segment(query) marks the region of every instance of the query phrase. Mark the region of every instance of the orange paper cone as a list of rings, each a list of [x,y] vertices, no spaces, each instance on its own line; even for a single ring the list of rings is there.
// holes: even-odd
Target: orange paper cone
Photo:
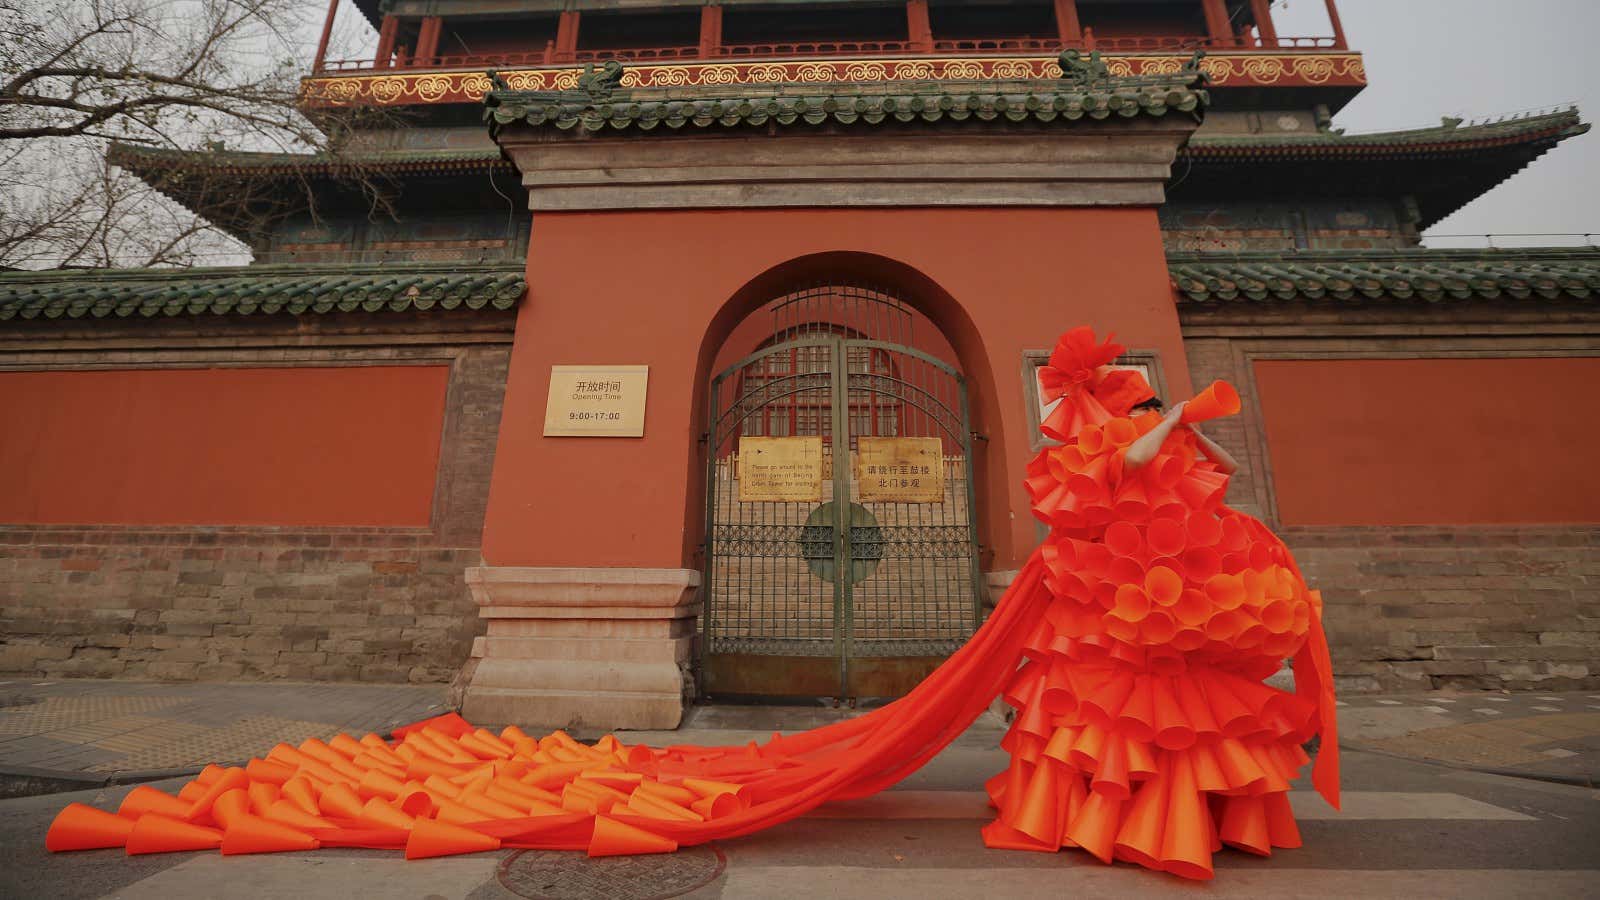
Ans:
[[[333,823],[323,818],[306,813],[290,800],[278,800],[262,814],[264,818],[301,830],[334,827]]]
[[[282,796],[308,815],[318,815],[321,811],[318,800],[318,790],[310,779],[302,776],[298,776],[285,783],[282,788]]]
[[[1241,408],[1241,400],[1236,390],[1226,382],[1219,380],[1214,382],[1193,399],[1184,404],[1181,421],[1184,425],[1237,414]]]
[[[1302,839],[1286,793],[1282,792],[1274,792],[1263,795],[1262,799],[1267,821],[1271,845],[1276,848],[1297,848],[1302,846]]]
[[[1185,878],[1207,880],[1213,877],[1211,854],[1211,827],[1188,755],[1182,752],[1169,755],[1172,771],[1160,858],[1164,870]]]
[[[242,768],[227,768],[223,774],[207,785],[205,791],[195,800],[186,816],[187,820],[194,821],[208,815],[216,799],[228,791],[247,788],[248,778]]]
[[[500,839],[478,832],[458,824],[424,819],[417,822],[408,835],[404,855],[410,860],[498,850],[501,844]]]
[[[415,818],[402,812],[391,804],[377,797],[368,800],[361,810],[360,821],[377,828],[407,830],[415,824]]]
[[[245,769],[247,776],[252,783],[269,783],[280,785],[287,781],[295,775],[294,767],[275,762],[256,758],[250,760]]]
[[[1119,816],[1123,802],[1092,791],[1080,808],[1066,832],[1068,838],[1107,865],[1112,862],[1114,843],[1117,835]]]
[[[213,820],[225,830],[240,817],[250,814],[250,804],[246,790],[235,789],[226,792],[217,798],[213,804],[210,813]]]
[[[1116,837],[1113,851],[1116,858],[1131,861],[1148,868],[1161,869],[1160,857],[1166,814],[1169,777],[1158,776],[1146,782],[1135,794]]]
[[[48,851],[53,852],[119,847],[124,846],[135,824],[133,819],[103,811],[80,803],[69,803],[55,818],[47,831],[45,844]]]
[[[363,802],[351,785],[339,783],[328,786],[317,800],[317,808],[323,814],[334,818],[351,819],[361,819],[363,815]]]
[[[316,839],[287,825],[249,814],[242,814],[227,826],[221,844],[221,854],[234,855],[291,851],[306,851],[318,849],[320,845]]]
[[[1225,844],[1257,855],[1268,856],[1271,852],[1271,841],[1265,806],[1261,796],[1231,796],[1224,799],[1223,816],[1219,830],[1220,838]]]
[[[146,785],[137,786],[125,797],[118,810],[118,815],[132,819],[136,819],[146,813],[156,813],[173,818],[183,818],[191,807],[191,803]]]
[[[678,847],[676,841],[618,821],[605,816],[597,816],[594,821],[594,829],[587,852],[590,857],[674,852]]]
[[[251,781],[247,790],[250,803],[250,811],[257,815],[264,815],[265,811],[278,801],[281,795],[281,790],[276,784],[269,782],[261,782]]]
[[[131,855],[214,849],[220,846],[223,836],[222,831],[152,813],[139,817],[129,834],[125,846],[126,854]]]

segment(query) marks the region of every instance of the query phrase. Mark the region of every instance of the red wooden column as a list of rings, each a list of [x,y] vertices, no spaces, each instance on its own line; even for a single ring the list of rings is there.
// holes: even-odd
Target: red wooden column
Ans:
[[[560,13],[555,44],[555,52],[557,60],[570,60],[575,53],[578,40],[580,17],[579,11],[573,10],[567,10]]]
[[[927,0],[907,0],[906,9],[907,14],[908,38],[912,50],[927,52],[931,52],[933,48],[933,39]]]
[[[436,16],[423,17],[419,30],[414,64],[424,66],[435,64],[442,26],[442,17]]]
[[[1081,23],[1078,12],[1076,0],[1054,0],[1054,10],[1059,40],[1064,45],[1074,45],[1082,42],[1083,38]]]
[[[1214,46],[1225,46],[1232,42],[1233,33],[1225,5],[1224,0],[1203,0],[1202,5],[1209,39]]]
[[[382,19],[379,31],[379,38],[375,56],[374,68],[386,68],[390,67],[395,48],[395,40],[399,24],[398,19],[392,16],[386,16]]]
[[[329,0],[329,6],[323,29],[321,33],[313,65],[313,72],[320,72],[323,68],[327,50],[337,11],[339,0]]]
[[[1348,49],[1348,43],[1336,5],[1335,0],[1326,0],[1326,7],[1328,16],[1332,29],[1336,49]]]
[[[717,5],[709,4],[701,8],[699,40],[699,53],[702,58],[719,55],[722,41],[723,8]]]
[[[1251,0],[1251,7],[1256,23],[1262,46],[1270,48],[1277,48],[1278,38],[1272,19],[1270,8],[1270,0]]]

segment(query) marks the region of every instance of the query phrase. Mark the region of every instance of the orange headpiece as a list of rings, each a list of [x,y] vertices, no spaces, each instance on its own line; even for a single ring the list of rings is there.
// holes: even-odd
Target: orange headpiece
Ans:
[[[1114,370],[1107,366],[1125,351],[1125,347],[1112,341],[1110,335],[1105,342],[1098,342],[1091,327],[1079,326],[1064,333],[1058,341],[1047,363],[1040,368],[1039,377],[1044,403],[1064,399],[1040,428],[1047,436],[1064,442],[1085,425],[1101,423],[1113,417],[1124,415],[1136,404],[1155,395],[1138,371],[1122,369]]]

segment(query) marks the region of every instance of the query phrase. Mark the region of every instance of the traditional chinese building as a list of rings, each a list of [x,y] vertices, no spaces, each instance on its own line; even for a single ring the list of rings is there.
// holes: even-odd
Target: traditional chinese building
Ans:
[[[1112,332],[1170,402],[1220,378],[1240,388],[1245,411],[1207,430],[1243,462],[1229,499],[1284,534],[1324,596],[1338,668],[1350,688],[1600,686],[1600,596],[1594,589],[1600,473],[1588,460],[1600,432],[1579,406],[1600,379],[1600,252],[1584,250],[1423,250],[1419,233],[1587,127],[1575,111],[1379,134],[1344,135],[1330,121],[1367,83],[1329,0],[1330,36],[1280,36],[1266,0],[704,2],[700,0],[359,0],[379,39],[373,60],[315,60],[304,90],[310,107],[367,103],[407,114],[359,135],[351,159],[115,147],[115,161],[251,244],[255,265],[213,270],[25,272],[0,275],[0,669],[48,675],[457,681],[475,718],[549,724],[672,726],[692,697],[867,698],[899,694],[966,638],[1040,535],[1021,484],[1042,415],[1034,372],[1060,331],[1081,323]],[[351,166],[390,201],[378,217]]]

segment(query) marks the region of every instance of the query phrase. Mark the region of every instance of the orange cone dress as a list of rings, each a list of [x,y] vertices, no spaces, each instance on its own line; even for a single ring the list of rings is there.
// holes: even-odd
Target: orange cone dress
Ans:
[[[284,744],[239,768],[209,767],[176,797],[145,787],[132,792],[115,817],[74,804],[61,812],[46,841],[52,851],[124,846],[129,854],[220,848],[224,854],[354,846],[400,850],[410,859],[508,848],[584,851],[592,856],[656,853],[751,833],[803,815],[823,803],[875,794],[917,770],[966,729],[1000,694],[1018,713],[1003,743],[1011,764],[986,785],[999,814],[982,832],[990,848],[1044,851],[1077,846],[1105,863],[1120,859],[1189,878],[1210,878],[1212,852],[1225,844],[1257,855],[1300,844],[1286,791],[1308,759],[1300,744],[1322,735],[1313,783],[1337,807],[1338,777],[1333,691],[1318,594],[1307,589],[1285,547],[1257,521],[1221,505],[1228,478],[1197,452],[1192,432],[1175,429],[1152,462],[1130,471],[1123,454],[1160,417],[1126,415],[1151,392],[1138,373],[1107,367],[1122,350],[1080,327],[1064,335],[1040,377],[1048,398],[1062,400],[1043,427],[1063,445],[1043,452],[1028,466],[1027,491],[1051,530],[974,637],[908,695],[872,713],[811,731],[738,747],[632,747],[609,735],[588,746],[559,731],[536,740],[512,725],[496,735],[449,714],[397,729],[389,742],[376,735]],[[1218,382],[1186,409],[1185,423],[1237,411],[1237,393]],[[1295,659],[1296,694],[1274,690],[1261,683],[1289,655]]]
[[[1024,644],[1024,663],[1002,693],[1018,714],[1002,745],[1013,755],[1009,770],[987,785],[999,815],[983,832],[990,847],[1048,850],[1079,845],[1105,862],[1118,859],[1192,878],[1211,878],[1211,849],[1224,843],[1257,854],[1300,845],[1285,792],[1309,759],[1300,745],[1323,732],[1325,749],[1314,782],[1337,806],[1336,738],[1332,733],[1333,697],[1318,593],[1307,588],[1285,546],[1256,520],[1222,505],[1228,477],[1200,453],[1192,431],[1173,429],[1155,458],[1136,470],[1124,464],[1127,448],[1163,421],[1155,412],[1130,418],[1127,408],[1149,396],[1148,387],[1102,369],[1123,348],[1096,342],[1087,328],[1065,334],[1045,372],[1046,399],[1061,399],[1043,428],[1063,445],[1042,451],[1029,466],[1027,485],[1036,515],[1053,529],[1041,552],[1049,601],[1039,626]],[[1238,412],[1238,395],[1219,381],[1184,409],[1184,424]],[[1298,694],[1275,690],[1261,682],[1294,656]]]

